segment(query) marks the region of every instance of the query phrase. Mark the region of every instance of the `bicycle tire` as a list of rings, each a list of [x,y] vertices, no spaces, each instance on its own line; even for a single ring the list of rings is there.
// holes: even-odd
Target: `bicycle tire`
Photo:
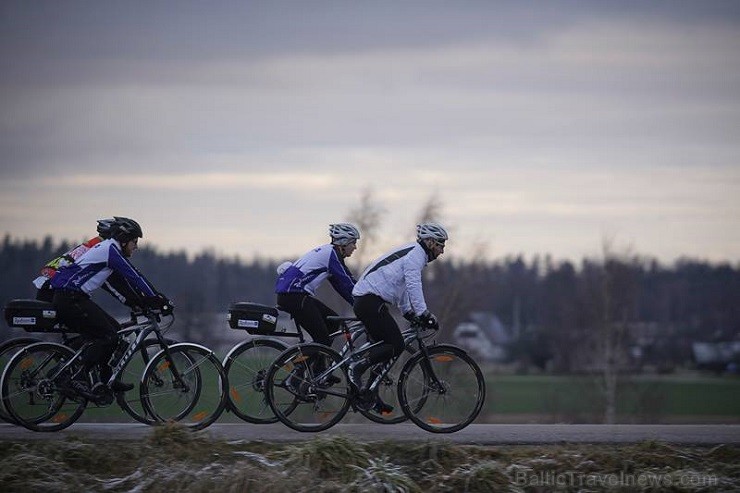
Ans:
[[[317,375],[314,369],[317,363],[328,368],[341,361],[340,355],[329,347],[315,343],[305,343],[289,347],[272,363],[266,377],[265,387],[268,403],[279,420],[292,429],[303,432],[316,432],[325,430],[333,426],[341,420],[350,408],[350,387],[345,367],[340,367],[331,374],[340,380],[329,387],[316,380]]]
[[[0,375],[12,357],[14,355],[22,348],[34,343],[43,342],[39,339],[30,337],[18,337],[7,340],[0,345]],[[0,399],[0,420],[13,424],[18,424],[16,420],[5,410],[2,399]]]
[[[278,421],[267,401],[265,390],[265,378],[272,362],[289,346],[278,339],[266,338],[255,338],[240,343],[232,348],[223,360],[223,364],[229,384],[229,391],[227,395],[227,409],[246,422],[257,424],[265,424],[274,423]]]
[[[188,343],[179,343],[157,353],[147,365],[144,371],[140,387],[141,400],[147,412],[158,422],[176,422],[190,429],[197,430],[203,429],[217,420],[227,405],[226,399],[228,390],[226,374],[221,363],[212,351],[204,346]]]
[[[59,431],[73,424],[83,413],[87,405],[87,400],[81,397],[70,399],[61,391],[58,381],[61,376],[55,381],[48,378],[49,374],[73,357],[76,352],[65,346],[57,343],[39,342],[21,349],[9,361],[0,380],[0,391],[6,410],[19,424],[33,431],[44,432]],[[71,376],[77,372],[82,362],[76,361],[65,372]]]
[[[145,339],[140,347],[137,351],[143,361],[143,365],[139,369],[136,365],[139,363],[134,356],[121,371],[120,378],[125,382],[137,382],[133,390],[126,392],[120,392],[116,394],[116,401],[121,409],[129,415],[133,419],[143,424],[151,425],[158,422],[149,415],[141,401],[139,388],[141,381],[141,376],[148,363],[154,355],[162,349],[158,339]],[[171,346],[177,343],[175,340],[165,339],[167,346]]]
[[[421,351],[410,359],[402,369],[399,381],[398,397],[404,411],[411,421],[424,430],[435,433],[451,433],[461,430],[474,421],[482,408],[485,398],[485,383],[482,372],[477,364],[465,351],[455,346],[443,345],[427,347],[428,357]],[[474,399],[470,399],[470,395],[475,395]],[[432,371],[438,380],[433,378]]]

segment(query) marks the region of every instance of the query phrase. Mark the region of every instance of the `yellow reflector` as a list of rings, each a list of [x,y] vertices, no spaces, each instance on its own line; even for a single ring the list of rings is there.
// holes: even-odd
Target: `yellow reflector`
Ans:
[[[282,368],[287,372],[291,372],[293,370],[294,366],[291,362],[287,362]]]
[[[164,361],[159,365],[158,366],[158,371],[163,371],[169,368],[170,366],[170,362],[168,361]]]
[[[445,355],[434,356],[434,361],[440,362],[444,363],[453,361],[455,359],[451,356]]]
[[[305,362],[309,357],[305,355],[299,355],[301,356],[297,356],[294,358],[292,360],[293,363],[298,363]]]
[[[34,362],[34,358],[30,357],[27,357],[22,360],[20,364],[20,368],[23,370],[27,369],[32,366]]]
[[[59,414],[55,415],[52,419],[52,423],[53,422],[57,424],[61,423],[67,420],[69,416],[65,413],[61,413],[63,414]]]
[[[438,418],[434,417],[430,417],[426,419],[429,424],[438,425],[440,425],[444,422]]]
[[[241,402],[241,397],[237,389],[235,389],[237,388],[232,386],[230,390],[230,394],[233,401],[237,402]]]
[[[204,411],[202,411],[193,415],[193,416],[192,420],[198,422],[196,421],[200,421],[207,417],[208,413]]]

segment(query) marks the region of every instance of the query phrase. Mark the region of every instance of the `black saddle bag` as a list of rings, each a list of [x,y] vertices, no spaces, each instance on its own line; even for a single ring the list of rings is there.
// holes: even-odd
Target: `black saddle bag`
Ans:
[[[232,329],[245,330],[250,334],[261,335],[266,335],[274,333],[277,327],[278,311],[276,307],[248,302],[239,302],[231,304],[227,317],[229,325]]]
[[[58,323],[56,310],[51,303],[32,299],[16,299],[8,302],[4,309],[4,317],[7,324],[10,327],[22,328],[28,332],[59,333],[69,331],[64,327],[59,325]]]

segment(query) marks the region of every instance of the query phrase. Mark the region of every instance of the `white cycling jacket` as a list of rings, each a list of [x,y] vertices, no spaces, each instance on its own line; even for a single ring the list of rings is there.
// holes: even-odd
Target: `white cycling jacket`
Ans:
[[[421,244],[417,242],[402,246],[383,255],[370,264],[358,281],[353,290],[352,294],[356,297],[369,294],[373,294],[398,307],[404,314],[411,312],[418,316],[425,312],[427,308],[423,293],[421,272],[428,262],[428,255]]]

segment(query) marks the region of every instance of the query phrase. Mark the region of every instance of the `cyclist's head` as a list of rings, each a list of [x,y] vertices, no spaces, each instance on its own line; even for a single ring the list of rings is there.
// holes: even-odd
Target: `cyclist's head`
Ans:
[[[445,243],[448,238],[448,234],[444,227],[437,223],[432,222],[428,222],[417,225],[417,240],[425,246],[429,255],[430,260],[433,260],[444,252]]]
[[[104,239],[111,239],[112,229],[116,219],[108,218],[106,219],[102,219],[97,221],[97,231],[99,236]]]
[[[143,233],[139,224],[132,219],[123,217],[114,217],[115,221],[112,228],[111,236],[120,243],[125,256],[130,256],[136,248],[138,238],[143,238]]]
[[[331,239],[331,243],[337,247],[338,252],[344,257],[349,257],[356,248],[356,244],[360,237],[360,232],[355,226],[349,223],[338,223],[330,225],[329,230]]]

